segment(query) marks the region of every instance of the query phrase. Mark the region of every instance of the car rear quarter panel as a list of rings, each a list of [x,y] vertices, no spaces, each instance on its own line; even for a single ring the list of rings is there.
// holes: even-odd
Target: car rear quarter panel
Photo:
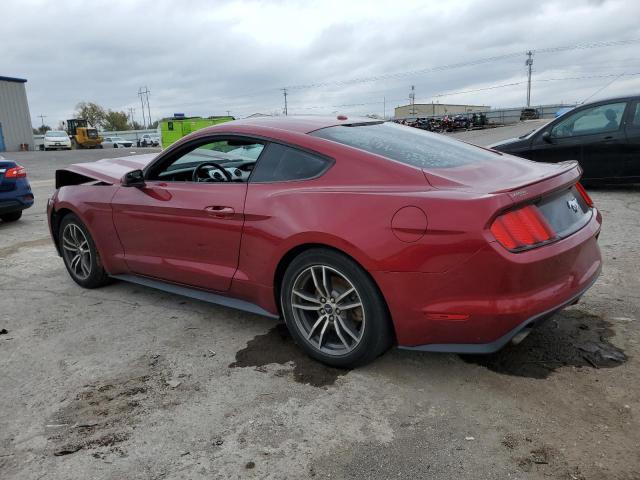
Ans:
[[[335,165],[320,178],[305,181],[264,184],[250,183],[245,204],[245,222],[238,268],[232,289],[238,295],[251,300],[272,312],[277,312],[273,288],[279,262],[293,249],[306,245],[323,245],[345,252],[368,271],[407,272],[443,272],[464,261],[488,243],[484,232],[489,220],[497,210],[508,207],[513,202],[506,194],[491,195],[460,191],[441,191],[431,187],[420,170],[358,151],[341,148],[331,152],[330,148],[320,152],[335,158]],[[396,212],[407,206],[416,207],[424,212],[427,220],[426,231],[412,242],[393,232],[392,221]]]

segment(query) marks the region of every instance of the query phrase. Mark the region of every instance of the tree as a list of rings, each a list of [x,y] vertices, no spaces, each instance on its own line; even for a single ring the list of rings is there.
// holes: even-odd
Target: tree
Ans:
[[[33,128],[33,133],[38,135],[42,135],[44,134],[52,128],[47,125],[41,125],[41,126],[37,128]]]
[[[108,110],[105,115],[102,125],[105,130],[110,131],[114,131],[129,130],[128,118],[126,113],[121,111],[116,111]]]
[[[132,130],[142,130],[145,128],[141,124],[134,120],[133,121],[130,125]]]
[[[76,110],[75,114],[77,118],[86,119],[90,125],[96,128],[100,128],[104,124],[106,117],[107,113],[105,112],[104,108],[97,104],[92,102],[81,102],[76,105]]]
[[[157,120],[148,125],[147,129],[157,129],[158,127],[159,122]]]

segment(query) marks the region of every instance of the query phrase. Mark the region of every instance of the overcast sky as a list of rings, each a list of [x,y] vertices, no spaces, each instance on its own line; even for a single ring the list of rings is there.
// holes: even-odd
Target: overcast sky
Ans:
[[[493,107],[522,106],[526,99],[525,50],[640,39],[640,2],[627,0],[595,1],[494,0],[426,1],[214,1],[170,0],[134,1],[58,1],[0,0],[2,22],[0,75],[26,78],[29,102],[34,126],[40,125],[39,114],[47,115],[46,123],[55,127],[59,120],[69,118],[79,101],[94,101],[110,109],[127,111],[133,106],[137,121],[142,122],[138,88],[148,85],[153,120],[179,112],[189,115],[224,115],[228,109],[236,118],[252,114],[281,112],[283,105],[282,87],[289,87],[289,114],[382,114],[386,96],[386,114],[391,114],[395,105],[406,104],[411,84],[416,86],[416,102],[485,104]],[[626,73],[591,99],[640,91],[640,71],[640,42],[616,46],[535,53],[532,104],[582,101],[623,73]],[[467,66],[427,71],[432,68],[490,58],[502,58]],[[492,89],[485,88],[512,83],[519,85]]]

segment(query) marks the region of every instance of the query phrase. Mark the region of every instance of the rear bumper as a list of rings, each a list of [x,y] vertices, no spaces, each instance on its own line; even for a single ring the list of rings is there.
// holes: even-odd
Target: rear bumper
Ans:
[[[602,218],[595,210],[592,219],[579,231],[569,237],[549,245],[521,253],[511,253],[495,242],[488,244],[464,263],[443,273],[395,272],[372,272],[385,297],[393,319],[399,346],[428,351],[439,351],[488,353],[499,349],[524,328],[574,302],[596,281],[601,269],[601,256],[597,241]]]
[[[0,192],[0,214],[5,214],[14,212],[24,210],[32,206],[34,202],[34,197],[29,184],[25,179],[17,179],[15,189],[4,192]]]
[[[597,279],[597,275],[586,288],[574,297],[551,309],[536,315],[526,320],[494,341],[486,343],[466,343],[431,344],[412,346],[404,346],[400,345],[399,348],[408,350],[432,352],[471,354],[488,354],[496,352],[503,348],[508,343],[518,334],[549,318],[564,308],[577,302],[580,298],[593,284]]]

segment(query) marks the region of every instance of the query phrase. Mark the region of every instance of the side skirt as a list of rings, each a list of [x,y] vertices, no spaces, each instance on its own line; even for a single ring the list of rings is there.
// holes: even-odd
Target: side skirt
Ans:
[[[269,312],[257,305],[246,301],[185,286],[170,283],[141,276],[129,274],[121,274],[119,275],[111,275],[112,278],[132,283],[191,298],[227,307],[236,309],[271,318],[277,319],[280,317]]]

